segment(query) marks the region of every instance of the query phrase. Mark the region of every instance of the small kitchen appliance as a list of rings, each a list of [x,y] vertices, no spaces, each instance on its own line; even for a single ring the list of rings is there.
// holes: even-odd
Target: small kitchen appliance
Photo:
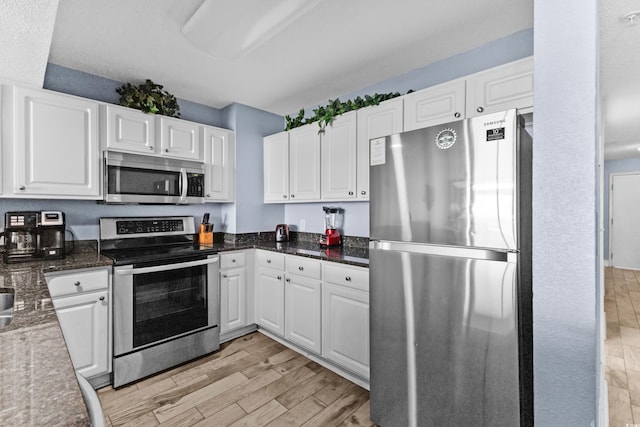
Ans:
[[[287,224],[279,224],[276,226],[275,235],[275,241],[278,242],[288,242],[289,240],[289,229]]]
[[[63,258],[65,254],[65,228],[64,213],[57,211],[24,211],[22,212],[6,212],[4,234],[5,248],[4,259],[6,263],[33,260],[43,258]]]
[[[325,232],[321,237],[319,242],[321,246],[325,247],[338,246],[342,245],[342,237],[339,228],[342,222],[342,216],[344,211],[342,208],[330,206],[324,206],[323,210],[325,213],[324,226],[325,224]]]

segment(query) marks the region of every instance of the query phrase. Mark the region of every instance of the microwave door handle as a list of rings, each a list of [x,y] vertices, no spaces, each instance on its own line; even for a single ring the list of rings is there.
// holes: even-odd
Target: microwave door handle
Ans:
[[[185,168],[181,168],[180,171],[180,201],[181,203],[185,203],[186,201],[188,185],[188,179],[187,172]]]

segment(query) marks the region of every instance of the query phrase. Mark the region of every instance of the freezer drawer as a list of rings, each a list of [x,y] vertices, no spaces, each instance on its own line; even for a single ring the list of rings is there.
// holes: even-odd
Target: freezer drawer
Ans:
[[[516,287],[517,263],[503,260],[438,255],[377,249],[370,249],[371,368],[371,419],[379,425],[436,426],[471,425],[478,426],[520,426],[519,389],[519,366]]]

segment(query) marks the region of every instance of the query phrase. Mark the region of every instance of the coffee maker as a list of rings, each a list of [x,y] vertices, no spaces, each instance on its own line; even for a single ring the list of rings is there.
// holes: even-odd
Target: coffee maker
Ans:
[[[324,206],[323,209],[325,213],[324,226],[325,224],[325,231],[323,235],[321,235],[319,242],[322,247],[338,246],[342,245],[342,237],[339,230],[342,220],[343,209],[338,207]]]
[[[4,261],[8,263],[12,262],[27,261],[45,258],[52,259],[65,257],[65,228],[64,213],[57,211],[27,211],[23,212],[5,212],[4,240],[5,246]]]

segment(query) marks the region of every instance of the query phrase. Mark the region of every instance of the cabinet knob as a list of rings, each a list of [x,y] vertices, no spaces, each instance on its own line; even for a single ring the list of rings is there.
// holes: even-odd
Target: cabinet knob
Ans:
[[[305,269],[301,266],[298,267],[299,271],[303,271]]]
[[[23,191],[27,188],[23,185],[21,185],[20,187],[19,185],[19,190]]]
[[[206,197],[209,198],[210,196],[210,194],[206,194]]]
[[[287,197],[287,195],[283,194],[283,198],[286,199]]]
[[[366,191],[362,190],[364,191],[361,191],[361,195],[366,195]]]
[[[266,260],[267,263],[271,263],[271,260],[269,259]]]
[[[100,302],[101,301],[104,301],[106,299],[104,298],[106,297],[103,296],[99,297]]]
[[[346,276],[345,279],[346,281],[350,282],[351,281],[351,277],[350,276]]]
[[[227,278],[227,275],[225,274],[224,273],[222,277],[224,278]]]
[[[461,116],[462,115],[458,112],[457,111],[454,115],[455,118],[460,118]]]
[[[280,280],[282,279],[282,276],[277,276],[277,279]]]
[[[290,278],[286,278],[286,280],[285,278],[286,282],[290,282]]]
[[[232,263],[236,263],[236,259],[232,259]]]
[[[349,191],[348,194],[350,196],[351,196],[355,193],[353,191]]]
[[[79,287],[81,284],[81,282],[79,281],[77,281],[73,284],[77,287]]]
[[[295,198],[295,195],[293,194],[291,194],[291,198]]]
[[[154,149],[154,147],[153,146],[149,146],[149,150],[153,151]]]
[[[169,151],[168,147],[166,150],[165,148],[165,152],[168,153]]]
[[[477,107],[476,111],[479,113],[481,113],[485,110],[484,109],[482,106],[478,106],[480,107]]]

